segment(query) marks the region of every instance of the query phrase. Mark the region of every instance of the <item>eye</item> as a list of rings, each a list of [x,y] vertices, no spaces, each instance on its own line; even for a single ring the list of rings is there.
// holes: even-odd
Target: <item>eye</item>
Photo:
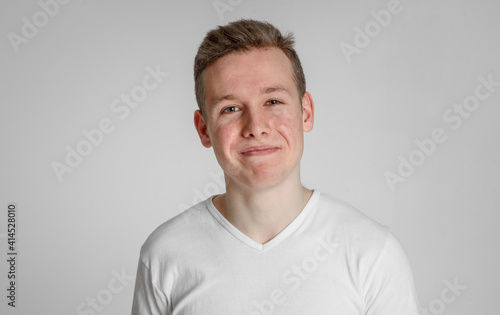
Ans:
[[[223,110],[222,112],[224,113],[228,113],[235,112],[241,110],[238,107],[234,106],[230,106],[224,109]]]
[[[272,105],[276,105],[281,103],[280,101],[276,100],[271,100],[266,103],[267,104]]]

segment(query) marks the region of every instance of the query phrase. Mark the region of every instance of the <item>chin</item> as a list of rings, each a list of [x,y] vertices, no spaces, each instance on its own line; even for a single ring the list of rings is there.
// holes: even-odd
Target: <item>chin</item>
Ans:
[[[294,168],[289,167],[282,162],[280,163],[264,163],[251,165],[245,167],[242,165],[234,166],[224,165],[227,167],[222,167],[225,171],[226,176],[229,176],[231,182],[246,186],[250,189],[265,189],[275,187],[285,182],[294,171]]]
[[[276,169],[272,172],[265,172],[255,173],[250,176],[246,176],[241,180],[243,184],[247,185],[252,189],[266,189],[278,186],[284,182],[287,176],[282,173],[276,173]]]

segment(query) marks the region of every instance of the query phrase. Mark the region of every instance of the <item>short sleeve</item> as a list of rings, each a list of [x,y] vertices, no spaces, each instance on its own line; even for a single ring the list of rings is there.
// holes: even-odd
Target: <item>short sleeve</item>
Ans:
[[[153,282],[150,269],[143,263],[142,259],[139,259],[136,278],[132,309],[132,315],[169,315],[167,299],[164,293],[160,290],[157,287]]]
[[[413,275],[406,255],[401,245],[392,233],[389,230],[385,242],[379,254],[375,256],[371,262],[371,266],[366,266],[369,270],[365,284],[365,300],[366,302],[365,315],[419,315],[419,306],[414,283]]]

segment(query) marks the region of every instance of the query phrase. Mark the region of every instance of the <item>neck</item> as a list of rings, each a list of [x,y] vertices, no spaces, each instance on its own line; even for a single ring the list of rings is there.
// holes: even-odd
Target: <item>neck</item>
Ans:
[[[213,201],[215,206],[230,223],[243,233],[255,241],[262,244],[266,243],[278,234],[300,214],[313,192],[301,185],[300,177],[297,173],[296,176],[291,175],[289,179],[276,186],[268,187],[260,189],[254,189],[232,182],[226,175],[226,193],[215,197]]]

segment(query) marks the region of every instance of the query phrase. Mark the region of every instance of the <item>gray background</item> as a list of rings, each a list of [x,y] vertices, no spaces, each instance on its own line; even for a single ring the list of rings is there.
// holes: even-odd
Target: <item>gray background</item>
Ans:
[[[198,201],[223,190],[217,177],[221,172],[212,151],[202,147],[191,121],[196,105],[193,89],[192,66],[197,47],[208,29],[242,17],[268,20],[283,30],[295,31],[298,51],[316,107],[316,121],[313,131],[307,134],[302,168],[303,184],[341,198],[384,225],[388,225],[402,243],[412,265],[421,304],[428,314],[494,314],[500,279],[499,267],[499,141],[500,87],[480,88],[483,100],[473,103],[480,76],[500,82],[499,2],[495,1],[402,0],[386,26],[377,26],[373,11],[388,10],[391,1],[198,0],[186,1],[114,1],[74,0],[64,4],[51,5],[46,14],[37,1],[1,1],[0,6],[1,53],[0,176],[0,283],[2,290],[0,308],[1,314],[129,314],[140,246],[155,227]],[[18,308],[7,307],[6,210],[8,202],[18,203]],[[86,139],[82,131],[98,128],[101,119],[108,119],[114,127],[75,168],[58,178],[52,163],[66,164],[67,146],[74,149]],[[124,120],[110,105],[123,94],[139,93],[148,67],[169,73]],[[418,162],[412,173],[391,187],[385,177],[387,171],[397,174],[400,157]],[[371,41],[349,57],[341,51],[342,43],[354,45],[358,28],[364,32],[367,26]],[[447,137],[425,156],[414,141],[429,138],[437,127]],[[459,126],[443,117],[458,117],[453,108],[465,102],[474,108]],[[87,304],[96,298],[98,312]],[[35,18],[37,32],[27,30]],[[459,283],[461,289],[448,289],[452,282]],[[118,280],[116,273],[124,273],[127,277]]]

